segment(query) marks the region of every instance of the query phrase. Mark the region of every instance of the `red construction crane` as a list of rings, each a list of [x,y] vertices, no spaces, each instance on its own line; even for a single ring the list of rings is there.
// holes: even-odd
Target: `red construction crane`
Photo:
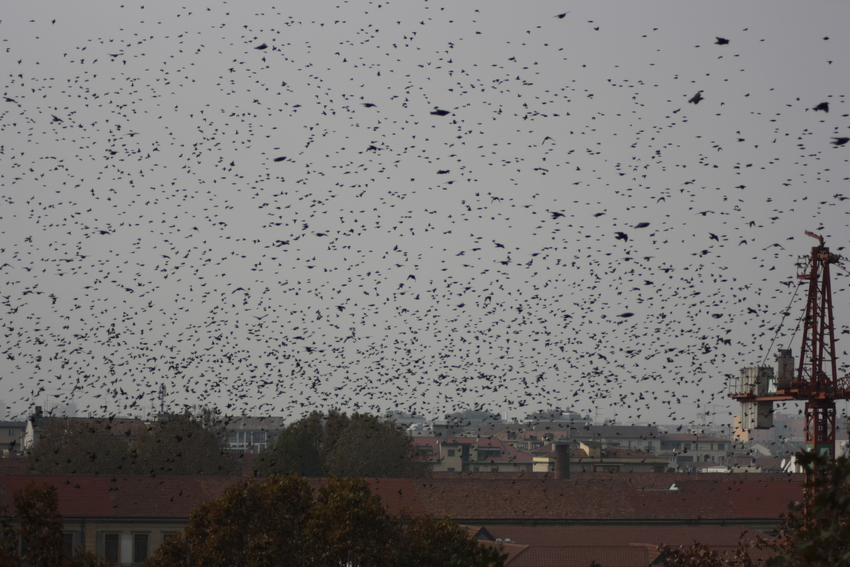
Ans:
[[[814,247],[807,265],[797,277],[801,282],[808,281],[808,297],[804,316],[801,322],[803,334],[799,364],[795,372],[792,351],[780,349],[777,358],[778,373],[774,376],[772,367],[753,367],[741,369],[740,376],[730,383],[730,397],[742,402],[742,429],[764,429],[772,426],[773,402],[784,401],[805,401],[806,449],[825,455],[832,461],[835,457],[836,423],[836,400],[850,399],[850,376],[838,377],[837,371],[830,275],[830,265],[839,263],[841,257],[830,252],[821,236],[806,231],[806,235],[818,239],[819,245]]]

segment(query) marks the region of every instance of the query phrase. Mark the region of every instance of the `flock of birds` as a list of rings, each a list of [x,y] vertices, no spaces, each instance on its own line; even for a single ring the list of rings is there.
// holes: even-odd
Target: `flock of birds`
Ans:
[[[788,38],[785,26],[797,25],[791,9],[770,25],[736,15],[719,36],[689,5],[663,15],[642,5],[613,14],[591,5],[542,12],[545,3],[515,11],[490,5],[363,3],[295,7],[293,15],[261,3],[237,9],[223,2],[194,10],[165,3],[109,6],[101,12],[45,14],[22,4],[3,16],[0,159],[2,379],[7,418],[22,418],[36,405],[100,414],[147,414],[165,383],[170,404],[214,404],[227,414],[300,416],[316,408],[380,413],[394,408],[434,416],[473,406],[517,417],[543,407],[562,407],[627,423],[711,421],[730,423],[725,377],[746,365],[772,363],[769,348],[793,341],[795,325],[778,326],[784,313],[800,316],[795,266],[814,244],[802,231],[817,231],[839,255],[848,236],[847,118],[843,89],[848,85],[847,41],[839,35],[803,30]],[[833,289],[842,293],[845,273],[837,270]],[[839,337],[850,331],[838,306]]]

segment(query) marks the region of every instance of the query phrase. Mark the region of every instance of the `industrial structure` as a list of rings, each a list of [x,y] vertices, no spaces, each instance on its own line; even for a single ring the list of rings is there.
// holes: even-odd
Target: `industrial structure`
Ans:
[[[806,235],[818,239],[819,245],[812,248],[811,258],[797,276],[801,286],[808,280],[808,294],[805,312],[800,324],[802,328],[802,342],[799,363],[795,371],[792,349],[779,349],[777,357],[777,371],[775,375],[772,367],[764,366],[742,368],[738,377],[730,382],[730,397],[741,402],[742,429],[767,429],[773,426],[773,403],[783,401],[805,401],[806,449],[834,460],[836,453],[836,400],[850,400],[850,376],[838,377],[830,275],[830,265],[839,263],[842,258],[830,252],[821,236],[806,231]]]

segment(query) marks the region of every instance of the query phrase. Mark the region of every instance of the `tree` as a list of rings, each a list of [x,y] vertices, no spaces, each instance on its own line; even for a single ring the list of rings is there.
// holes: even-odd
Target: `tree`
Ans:
[[[251,481],[233,486],[219,499],[201,505],[193,512],[184,531],[165,542],[156,552],[150,563],[152,567],[203,565],[210,567],[267,567],[279,562],[295,566],[303,565],[307,546],[307,523],[312,505],[312,490],[305,480],[295,476],[274,476],[261,483]]]
[[[804,503],[792,505],[790,514],[780,527],[780,543],[777,547],[778,555],[767,562],[770,567],[799,567],[820,565],[839,566],[850,566],[850,459],[842,456],[832,462],[827,457],[809,452],[796,453],[797,463],[814,471],[807,479]]]
[[[143,474],[196,475],[227,475],[236,472],[236,463],[232,456],[224,451],[225,433],[216,413],[207,409],[194,412],[188,409],[182,413],[153,423],[149,429],[142,431],[133,444],[137,471]]]
[[[101,474],[132,473],[134,466],[128,440],[112,434],[110,430],[111,420],[75,420],[64,418],[58,418],[48,421],[38,442],[27,455],[25,468],[31,472],[46,474]]]
[[[297,473],[306,476],[323,476],[329,474],[341,476],[381,477],[421,477],[428,473],[428,464],[420,458],[418,452],[409,435],[389,421],[383,421],[366,414],[355,414],[350,417],[333,409],[326,417],[316,412],[289,426],[281,432],[272,448],[262,454],[257,468],[260,475]]]
[[[425,475],[429,468],[428,463],[420,458],[418,451],[409,435],[391,422],[379,420],[373,416],[365,414],[354,414],[333,448],[326,458],[326,466],[329,473],[342,476],[350,476],[388,478],[419,478]]]
[[[258,470],[264,474],[291,474],[296,473],[306,476],[325,476],[325,471],[323,451],[324,439],[324,428],[322,423],[323,415],[317,412],[312,412],[308,417],[288,426],[279,434],[271,451],[267,451],[262,455]]]
[[[206,503],[195,510],[183,532],[171,538],[157,550],[147,567],[188,567],[198,565],[209,567],[272,567],[280,565],[299,567],[383,566],[426,567],[469,565],[476,567],[502,567],[505,559],[498,551],[485,547],[448,519],[414,518],[406,529],[402,519],[390,515],[364,480],[331,478],[319,489],[315,500],[309,483],[298,475],[276,476],[261,481],[253,480],[232,487],[218,500]]]
[[[675,549],[667,548],[663,549],[664,565],[668,567],[750,567],[754,565],[747,552],[748,545],[770,550],[774,555],[764,563],[769,567],[813,567],[817,566],[850,567],[850,459],[842,456],[831,462],[827,457],[808,452],[800,452],[795,455],[798,463],[812,471],[806,482],[806,488],[803,503],[790,503],[790,513],[780,524],[777,537],[769,539],[759,537],[745,543],[744,538],[733,556],[723,556],[700,544]]]
[[[33,482],[13,495],[15,514],[19,529],[19,534],[4,520],[2,524],[3,539],[0,543],[0,567],[19,567],[24,564],[28,567],[107,567],[113,565],[94,554],[77,549],[71,557],[66,554],[63,532],[63,520],[58,511],[58,490],[52,486],[38,487]],[[18,551],[18,538],[21,542],[22,555]]]
[[[409,520],[402,533],[402,541],[396,562],[399,567],[443,567],[447,565],[461,565],[475,567],[485,567],[493,565],[503,565],[506,556],[496,547],[487,547],[471,537],[466,529],[460,526],[447,517],[439,519],[432,515],[422,515]]]
[[[111,431],[114,419],[79,420],[63,418],[49,420],[38,442],[25,458],[27,471],[45,474],[121,474],[224,475],[233,474],[236,469],[235,460],[224,451],[225,431],[217,412],[203,408],[194,412],[188,409],[183,413],[153,423],[150,428],[142,428],[134,441],[127,435],[116,435]]]
[[[664,567],[755,567],[755,564],[747,553],[745,546],[740,545],[731,556],[724,556],[706,546],[696,542],[691,546],[681,546],[677,548],[663,547],[661,553]]]
[[[336,567],[346,565],[364,565],[379,567],[393,565],[394,552],[398,549],[399,523],[388,513],[378,497],[372,494],[368,485],[362,479],[329,477],[327,485],[320,487],[317,501],[308,524],[312,548],[316,550],[316,567]]]

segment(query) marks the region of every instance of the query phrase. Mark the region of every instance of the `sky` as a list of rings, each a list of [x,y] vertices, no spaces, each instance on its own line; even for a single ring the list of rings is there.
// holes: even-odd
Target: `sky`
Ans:
[[[0,267],[2,323],[0,378],[6,419],[23,419],[37,404],[50,411],[71,404],[85,415],[149,415],[164,383],[168,408],[213,404],[229,415],[276,415],[295,419],[314,409],[382,413],[393,408],[436,418],[464,408],[485,408],[509,418],[557,407],[621,423],[730,423],[737,406],[728,402],[727,380],[745,366],[771,364],[777,348],[800,349],[797,327],[806,294],[795,277],[819,234],[838,255],[848,242],[849,146],[835,144],[849,134],[850,40],[842,28],[850,18],[847,2],[554,2],[99,2],[12,2],[0,17]],[[833,269],[837,337],[850,333],[845,270]],[[838,342],[842,376],[850,360]]]

